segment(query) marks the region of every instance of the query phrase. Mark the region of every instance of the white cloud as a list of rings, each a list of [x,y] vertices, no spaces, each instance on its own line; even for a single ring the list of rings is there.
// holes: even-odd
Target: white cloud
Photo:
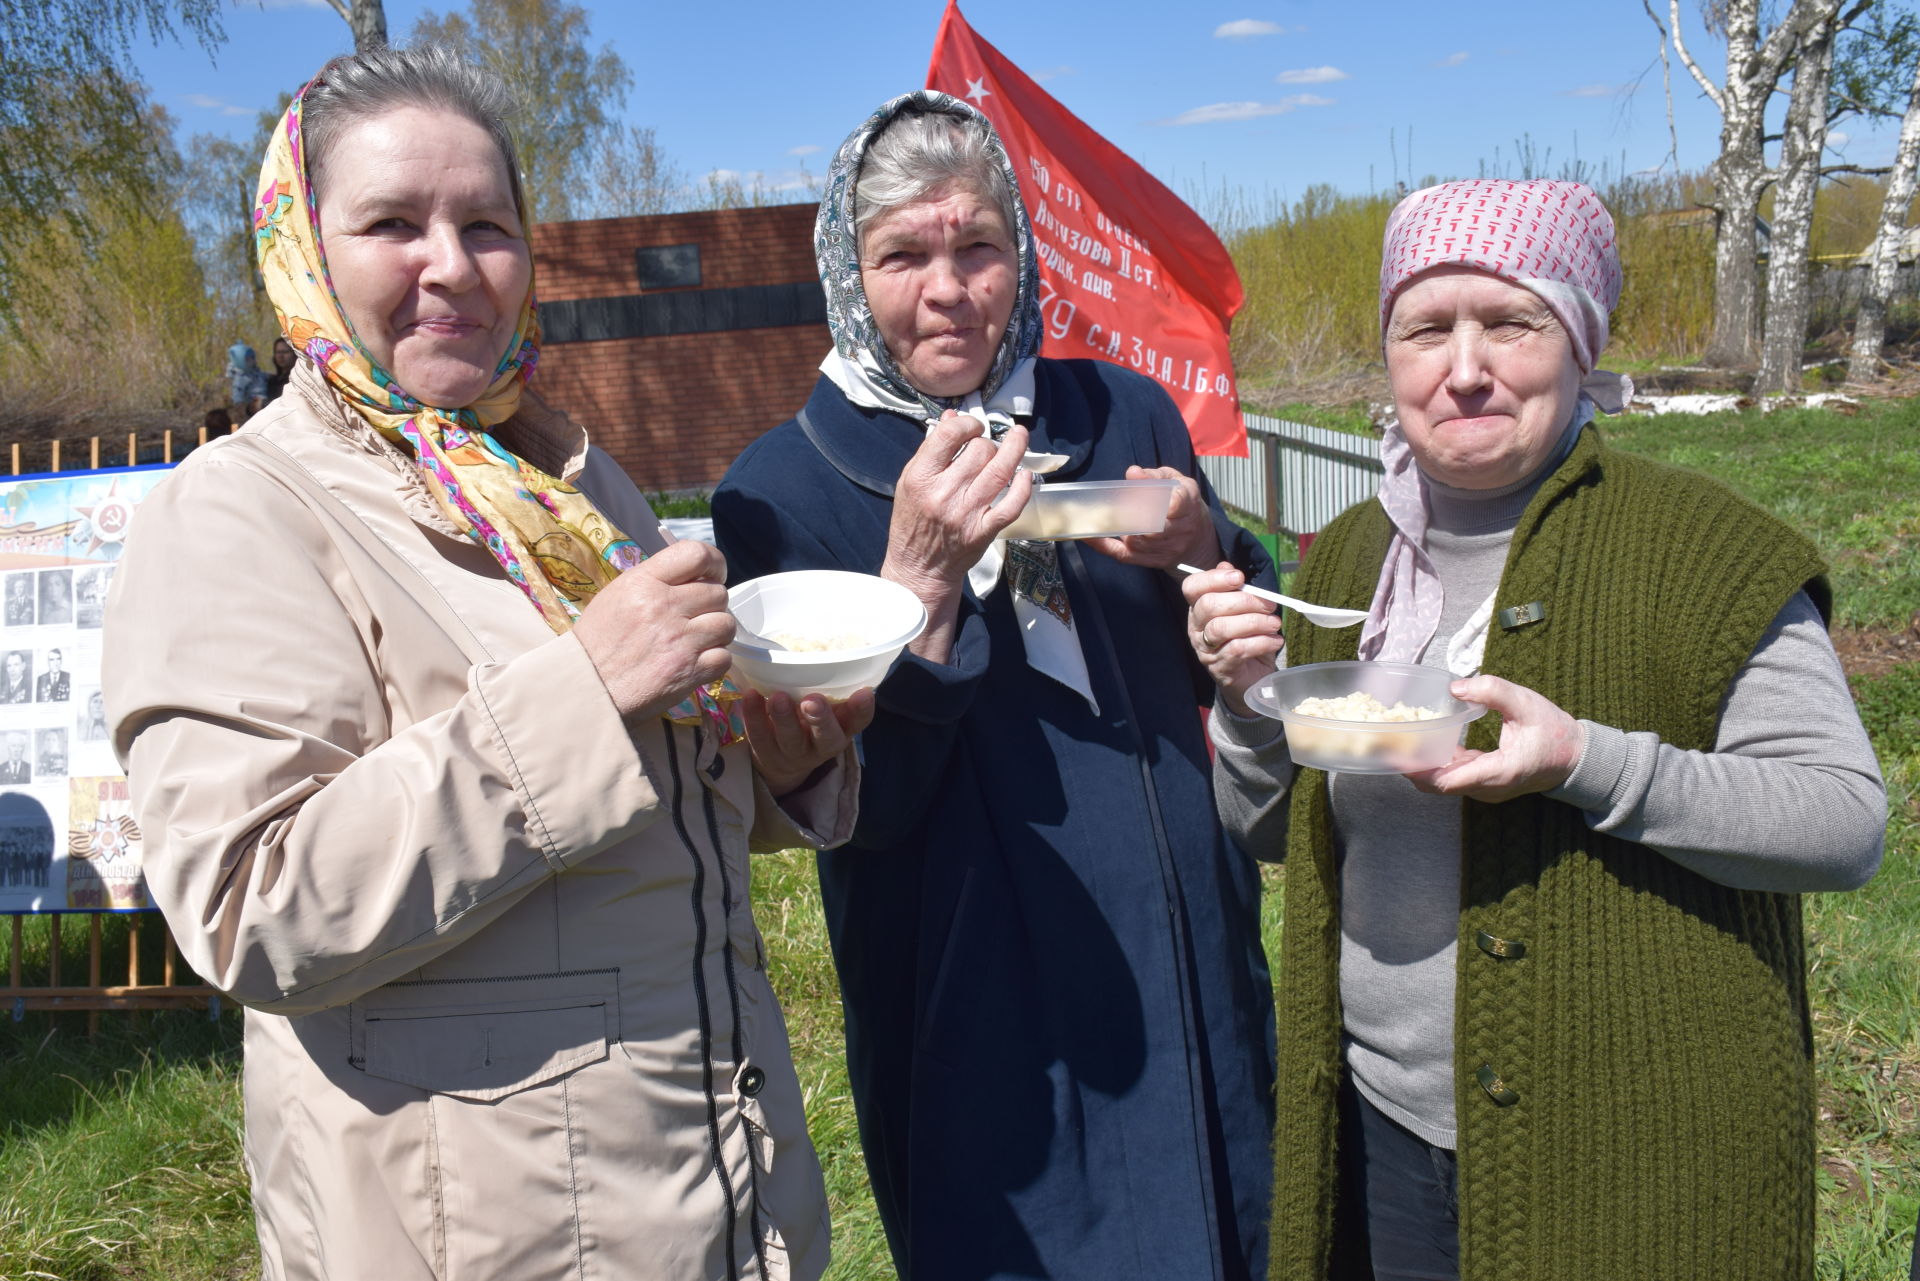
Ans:
[[[1452,54],[1432,64],[1433,66],[1445,68],[1458,66],[1464,64],[1470,57],[1469,52],[1461,51]]]
[[[1282,34],[1286,28],[1272,22],[1254,19],[1240,19],[1221,24],[1213,32],[1214,38],[1241,40],[1255,37]]]
[[[206,94],[193,93],[184,95],[182,100],[192,106],[208,110],[213,110],[229,116],[245,116],[255,114],[252,109],[233,105]]]
[[[1297,94],[1275,102],[1222,102],[1195,108],[1158,123],[1169,126],[1179,126],[1243,120],[1288,113],[1299,107],[1327,106],[1333,104],[1333,100],[1310,94]]]
[[[1063,65],[1029,72],[1030,77],[1037,82],[1044,83],[1050,80],[1072,75],[1076,73],[1076,69],[1071,66]]]
[[[798,157],[804,157],[821,151],[823,147],[813,144],[805,144],[788,149],[786,154]]]
[[[1826,136],[1826,146],[1836,149],[1843,149],[1851,140],[1852,136],[1841,130],[1829,130]]]
[[[1276,78],[1276,82],[1282,84],[1323,84],[1349,79],[1349,74],[1331,65],[1311,68],[1294,69],[1282,71]]]
[[[1612,96],[1617,90],[1614,86],[1606,84],[1589,84],[1564,91],[1564,96],[1579,98],[1596,98]]]

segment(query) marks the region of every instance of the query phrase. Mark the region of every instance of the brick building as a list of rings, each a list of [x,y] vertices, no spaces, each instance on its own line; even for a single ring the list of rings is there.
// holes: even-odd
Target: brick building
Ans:
[[[532,229],[543,335],[541,359],[534,385],[544,397],[586,426],[593,441],[614,456],[644,491],[710,490],[745,445],[801,408],[816,379],[818,362],[832,345],[810,240],[816,203],[538,225]]]

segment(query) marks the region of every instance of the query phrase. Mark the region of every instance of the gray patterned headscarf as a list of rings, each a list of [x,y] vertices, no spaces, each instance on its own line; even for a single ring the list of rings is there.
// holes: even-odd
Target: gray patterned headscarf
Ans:
[[[1021,360],[1037,355],[1042,337],[1038,272],[1031,226],[1014,168],[992,124],[968,103],[937,91],[919,90],[894,98],[879,108],[843,141],[830,167],[814,233],[815,254],[826,298],[829,324],[837,352],[860,373],[884,402],[923,406],[925,418],[937,420],[946,409],[959,409],[966,397],[941,398],[924,395],[904,379],[876,326],[861,279],[859,243],[854,218],[855,189],[868,148],[901,112],[913,109],[986,122],[989,158],[1001,168],[1012,194],[1013,234],[1017,257],[1017,291],[1009,323],[978,395],[989,400]]]

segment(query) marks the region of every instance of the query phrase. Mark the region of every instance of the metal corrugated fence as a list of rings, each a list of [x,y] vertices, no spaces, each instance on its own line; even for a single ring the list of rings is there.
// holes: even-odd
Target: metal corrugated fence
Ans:
[[[1262,523],[1266,531],[1289,534],[1316,533],[1348,506],[1375,497],[1383,470],[1374,439],[1247,413],[1248,458],[1203,457],[1198,460],[1223,503]]]

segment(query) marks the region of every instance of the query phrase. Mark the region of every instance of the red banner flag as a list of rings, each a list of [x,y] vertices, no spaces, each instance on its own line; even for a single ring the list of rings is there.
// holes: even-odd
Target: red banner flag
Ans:
[[[1247,450],[1227,332],[1245,297],[1232,259],[1210,227],[1172,191],[1071,113],[972,29],[949,0],[932,53],[926,86],[968,101],[993,122],[1019,175],[1035,233],[1045,334],[1040,354],[1055,358],[1095,357],[1156,378],[1180,406],[1198,454],[1245,456]]]

